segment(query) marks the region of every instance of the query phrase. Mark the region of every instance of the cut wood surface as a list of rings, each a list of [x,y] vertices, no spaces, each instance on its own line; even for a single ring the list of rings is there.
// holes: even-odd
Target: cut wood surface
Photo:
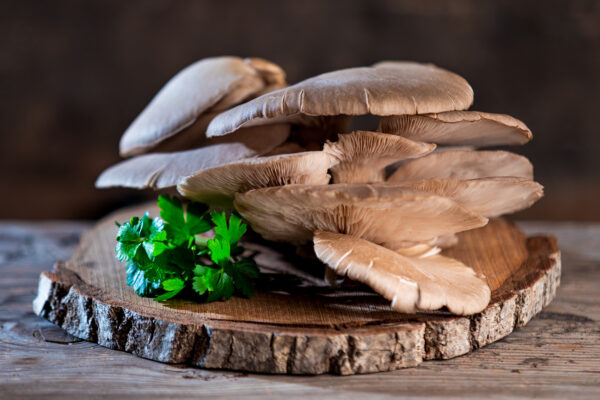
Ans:
[[[116,227],[114,221],[125,221],[132,215],[142,215],[148,208],[152,216],[159,214],[155,206],[143,205],[115,213],[102,220],[84,235],[72,258],[65,262],[58,262],[53,271],[42,273],[33,306],[34,312],[56,324],[74,336],[113,349],[127,351],[142,357],[164,362],[251,372],[288,374],[350,374],[386,371],[419,365],[423,360],[448,359],[476,350],[509,334],[517,327],[524,325],[553,299],[560,280],[560,256],[554,237],[538,236],[527,239],[516,227],[502,219],[494,220],[483,228],[462,233],[458,245],[444,252],[486,276],[492,295],[491,303],[482,313],[467,317],[441,312],[406,314],[393,311],[385,299],[365,288],[329,288],[322,279],[310,274],[311,268],[320,272],[324,267],[301,258],[290,248],[280,245],[269,247],[259,241],[246,241],[244,245],[257,251],[256,261],[261,268],[272,271],[294,272],[305,277],[307,284],[290,290],[260,290],[250,299],[235,297],[226,302],[200,303],[189,300],[173,300],[163,303],[137,296],[126,284],[123,264],[116,260],[114,254]]]
[[[284,397],[290,399],[311,397],[330,399],[421,397],[430,398],[467,396],[478,397],[599,398],[600,390],[600,295],[597,288],[600,277],[600,224],[564,223],[520,223],[520,227],[529,234],[552,234],[558,237],[563,259],[563,275],[556,299],[526,326],[516,330],[511,335],[466,356],[442,361],[428,361],[417,367],[385,373],[348,376],[294,376],[260,375],[200,369],[179,364],[165,364],[143,359],[124,352],[115,351],[75,338],[49,322],[34,315],[30,305],[37,291],[38,275],[57,259],[68,259],[77,245],[80,234],[91,225],[86,223],[55,222],[51,223],[0,223],[0,397],[9,399],[124,398],[156,399],[197,397],[258,399]]]

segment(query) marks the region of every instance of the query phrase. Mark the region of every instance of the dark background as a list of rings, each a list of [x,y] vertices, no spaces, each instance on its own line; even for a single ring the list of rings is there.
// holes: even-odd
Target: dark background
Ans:
[[[142,197],[140,192],[125,190],[95,190],[92,184],[100,171],[117,160],[118,137],[158,90],[177,71],[200,58],[219,55],[261,56],[279,63],[288,72],[288,81],[294,82],[328,70],[370,64],[383,59],[429,61],[463,75],[476,91],[473,109],[510,114],[525,121],[534,133],[534,141],[517,151],[532,159],[537,179],[546,186],[546,197],[518,218],[600,220],[600,18],[600,1],[491,1],[469,0],[426,1],[172,1],[3,1],[0,16],[0,218],[96,218],[114,208]]]

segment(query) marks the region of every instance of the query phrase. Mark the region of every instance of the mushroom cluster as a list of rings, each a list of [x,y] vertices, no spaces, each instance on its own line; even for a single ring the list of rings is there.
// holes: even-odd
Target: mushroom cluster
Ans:
[[[527,208],[543,195],[542,186],[533,181],[533,167],[527,159],[511,152],[479,149],[490,146],[526,144],[533,136],[524,123],[510,116],[467,110],[473,101],[473,91],[464,78],[436,66],[407,62],[382,62],[372,66],[333,71],[287,86],[282,68],[264,59],[223,57],[199,61],[177,74],[156,96],[124,134],[119,148],[122,156],[134,156],[102,172],[96,183],[98,187],[168,188],[175,185],[182,196],[220,208],[234,208],[265,240],[301,245],[312,244],[316,257],[338,275],[366,284],[387,299],[393,309],[408,313],[446,308],[452,313],[466,315],[482,311],[490,301],[490,290],[484,277],[459,261],[440,254],[442,248],[457,244],[457,233],[487,225],[488,219]],[[381,118],[373,131],[351,131],[352,117],[370,114]]]

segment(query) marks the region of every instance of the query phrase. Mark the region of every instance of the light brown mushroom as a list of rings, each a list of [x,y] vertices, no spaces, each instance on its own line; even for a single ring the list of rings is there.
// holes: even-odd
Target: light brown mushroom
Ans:
[[[336,142],[326,142],[323,150],[339,161],[332,167],[331,171],[334,183],[373,183],[385,181],[385,167],[401,160],[420,157],[433,151],[437,145],[433,144],[413,141],[399,136],[366,131],[358,131],[348,134],[340,134]]]
[[[453,314],[468,315],[483,311],[490,301],[491,292],[483,276],[479,275],[471,268],[454,259],[438,255],[426,257],[407,257],[358,237],[335,233],[316,231],[314,237],[314,247],[317,257],[340,275],[365,283],[382,296],[391,301],[391,307],[399,312],[413,313],[419,310],[437,310],[445,306]]]
[[[278,122],[301,123],[303,118],[314,116],[357,115],[371,114],[380,116],[406,114],[432,113],[466,109],[471,105],[473,98],[473,91],[467,82],[458,75],[434,66],[408,62],[401,62],[379,67],[363,67],[334,71],[310,78],[287,88],[270,93],[235,107],[216,117],[207,128],[207,137],[225,135],[245,126],[261,125]]]
[[[214,111],[214,107],[205,113],[199,116],[193,124],[180,132],[161,141],[151,148],[145,149],[154,152],[170,152],[186,150],[218,143],[225,143],[239,141],[239,137],[238,132],[245,132],[244,128],[230,135],[216,138],[207,138],[205,134],[207,126],[210,122],[220,111]],[[286,85],[272,84],[264,87],[260,90],[249,97],[253,97],[284,87]],[[270,137],[268,133],[265,137],[261,139],[261,132],[265,131],[261,130],[256,127],[250,131],[257,135],[252,141],[269,140]],[[264,130],[270,129],[266,125]]]
[[[215,168],[202,171],[186,177],[181,180],[177,187],[180,194],[192,200],[201,202],[216,206],[231,206],[235,193],[248,191],[254,189],[275,186],[294,184],[306,184],[325,185],[329,182],[330,177],[327,172],[333,162],[330,156],[321,151],[316,151],[256,158],[235,162]]]
[[[286,124],[280,124],[267,127],[258,127],[243,129],[230,136],[231,141],[224,137],[208,140],[203,147],[191,150],[168,153],[154,153],[141,155],[125,160],[106,169],[96,180],[96,187],[100,188],[117,187],[126,187],[142,189],[147,188],[158,189],[175,186],[180,179],[202,170],[217,167],[238,160],[257,156],[271,151],[286,140],[289,134],[290,126]]]
[[[419,180],[436,178],[471,179],[506,176],[526,178],[531,180],[533,176],[533,167],[527,158],[516,154],[504,151],[446,151],[428,155],[408,162],[400,166],[388,179],[389,183],[413,182]]]
[[[401,186],[434,193],[452,199],[477,214],[489,218],[497,217],[501,215],[515,212],[529,207],[543,196],[543,187],[538,183],[528,179],[511,177],[496,177],[494,178],[486,178],[463,180],[441,178],[424,180],[418,182],[399,184]]]
[[[153,148],[162,141],[180,132],[194,124],[200,116],[206,112],[224,110],[236,104],[265,87],[265,82],[262,77],[253,66],[237,57],[216,57],[201,60],[187,67],[174,76],[158,93],[128,128],[121,139],[120,146],[120,154],[125,157],[143,153]]]
[[[272,62],[262,58],[256,57],[250,57],[243,60],[255,69],[261,76],[267,85],[286,85],[286,75],[283,69],[278,65]]]
[[[312,238],[312,233],[316,230],[342,233],[357,236],[392,249],[403,248],[431,240],[437,236],[450,234],[483,226],[488,220],[471,212],[452,200],[430,193],[382,184],[331,184],[329,185],[292,185],[253,190],[245,193],[236,194],[234,206],[250,224],[254,230],[268,240],[302,244],[309,242]]]
[[[521,145],[533,139],[531,132],[523,122],[508,115],[487,113],[476,111],[451,111],[437,114],[389,116],[381,118],[378,128],[381,132],[397,134],[410,139],[446,145],[471,146]]]

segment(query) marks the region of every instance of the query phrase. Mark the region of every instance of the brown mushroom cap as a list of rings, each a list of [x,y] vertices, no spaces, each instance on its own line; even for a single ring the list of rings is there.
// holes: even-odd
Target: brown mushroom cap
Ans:
[[[331,167],[332,160],[325,152],[316,151],[257,158],[239,161],[211,169],[205,170],[183,178],[177,186],[179,193],[190,199],[216,206],[231,206],[235,193],[248,191],[253,189],[292,184],[307,184],[324,185],[329,182],[330,178],[326,171]]]
[[[478,215],[491,218],[521,210],[529,207],[543,196],[543,187],[539,184],[528,179],[509,177],[497,177],[466,180],[448,179],[430,179],[412,183],[398,184],[402,186],[434,193],[452,199]]]
[[[302,244],[310,241],[315,230],[343,233],[356,236],[393,249],[405,247],[440,236],[483,226],[487,223],[487,219],[474,214],[452,200],[430,193],[382,184],[332,184],[319,186],[311,185],[292,185],[253,190],[245,193],[237,193],[235,199],[235,207],[250,224],[254,230],[268,240]]]
[[[314,237],[314,247],[317,257],[336,271],[336,273],[367,284],[378,293],[392,302],[391,307],[399,312],[412,313],[418,310],[436,310],[446,306],[453,314],[468,315],[482,311],[489,304],[491,293],[484,277],[476,274],[474,270],[454,259],[438,255],[427,257],[407,257],[363,239],[336,233],[317,231]]]
[[[420,157],[433,151],[437,145],[433,144],[413,141],[399,136],[367,131],[357,131],[349,134],[340,134],[336,142],[327,142],[323,150],[336,159],[338,163],[331,168],[334,183],[373,183],[385,181],[385,167],[398,161],[410,158]]]
[[[451,111],[437,114],[413,115],[404,115],[383,117],[379,122],[378,131],[397,134],[410,139],[449,145],[485,146],[506,145],[523,145],[532,139],[532,133],[525,124],[519,120],[508,115],[487,113],[476,111]]]
[[[215,57],[201,60],[187,67],[174,76],[158,93],[128,128],[121,139],[120,146],[120,152],[122,156],[129,156],[143,153],[163,140],[176,134],[193,124],[199,116],[213,107],[224,109],[237,103],[265,86],[263,79],[251,65],[236,57]]]
[[[321,116],[374,114],[382,116],[389,115],[431,113],[467,109],[473,101],[473,90],[462,77],[437,67],[410,62],[399,62],[389,65],[344,69],[323,74],[298,83],[288,88],[273,92],[233,108],[216,117],[207,128],[207,137],[226,135],[242,127],[279,122],[295,122],[300,116]]]
[[[191,150],[168,153],[154,153],[137,156],[123,161],[110,167],[101,173],[96,182],[96,187],[101,188],[115,187],[146,188],[152,188],[157,189],[175,186],[180,179],[193,173],[206,169],[217,167],[234,161],[267,153],[285,141],[289,134],[290,126],[286,124],[280,124],[267,127],[255,127],[241,130],[230,136],[231,140],[220,138],[208,140],[203,147]]]
[[[504,151],[470,151],[447,151],[431,154],[408,162],[400,166],[388,179],[388,183],[414,182],[425,179],[442,178],[452,178],[461,180],[504,176],[519,177],[529,179],[533,179],[533,167],[527,158],[516,154]]]
[[[286,85],[286,75],[283,69],[278,65],[272,62],[262,58],[256,57],[250,57],[243,60],[255,69],[261,76],[265,82],[269,85]]]

